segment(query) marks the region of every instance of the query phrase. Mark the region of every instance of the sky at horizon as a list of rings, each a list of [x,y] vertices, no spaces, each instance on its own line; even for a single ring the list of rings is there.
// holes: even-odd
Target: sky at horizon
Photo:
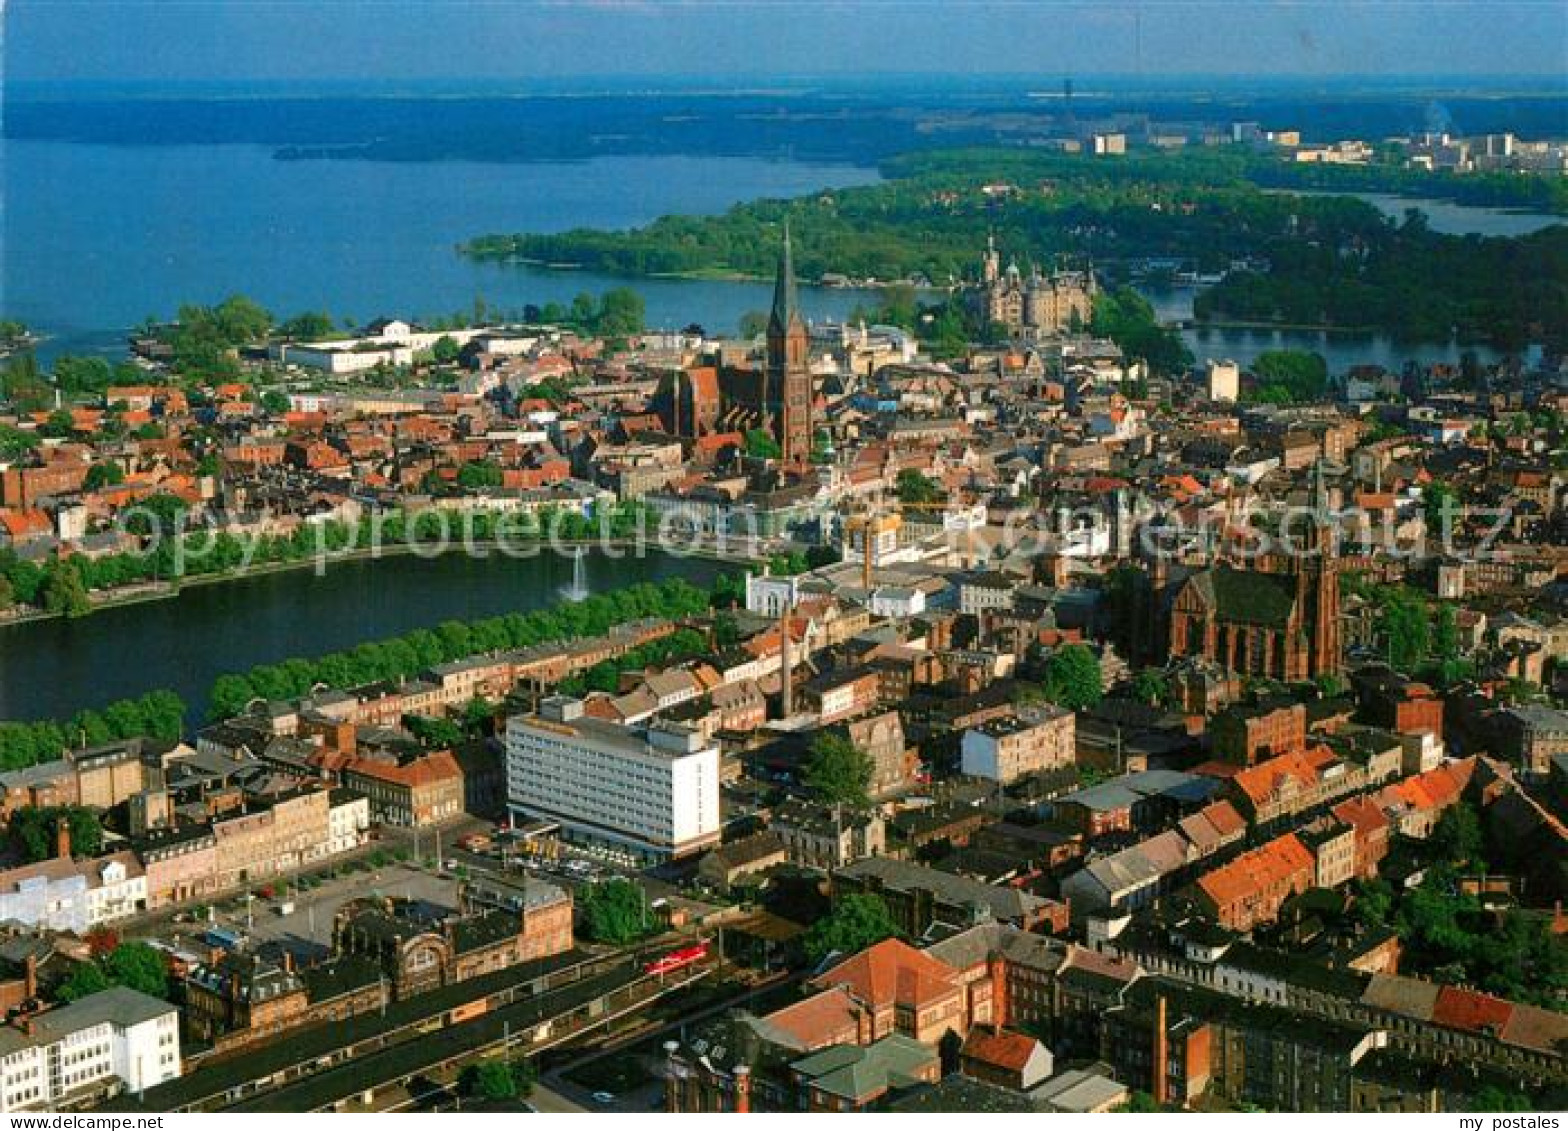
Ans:
[[[1127,0],[813,0],[787,3],[758,0],[0,0],[5,80],[20,82],[289,82],[564,79],[575,76],[912,74],[1341,76],[1568,77],[1568,4],[1561,0]]]

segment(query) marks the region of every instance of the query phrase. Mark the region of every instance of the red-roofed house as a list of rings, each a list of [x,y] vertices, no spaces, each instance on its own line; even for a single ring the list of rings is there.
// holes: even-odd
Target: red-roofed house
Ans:
[[[1472,757],[1459,761],[1447,763],[1427,772],[1409,777],[1385,787],[1378,795],[1377,801],[1399,832],[1408,836],[1423,838],[1435,827],[1443,811],[1460,800],[1474,770],[1476,760]]]
[[[47,514],[41,510],[31,509],[0,508],[0,540],[8,544],[16,544],[48,537],[53,533],[53,526]]]
[[[369,797],[373,819],[386,824],[408,827],[421,827],[451,819],[462,813],[464,802],[464,780],[461,768],[450,752],[438,751],[401,764],[362,758],[353,760],[341,773],[342,784]]]
[[[1387,853],[1389,845],[1389,822],[1383,811],[1374,800],[1364,795],[1347,799],[1332,807],[1330,811],[1335,817],[1353,828],[1355,837],[1355,872],[1358,877],[1366,879],[1375,878],[1379,864]]]
[[[1468,1031],[1500,1034],[1509,1022],[1514,1007],[1508,1001],[1459,987],[1444,985],[1439,987],[1432,1011],[1432,1021],[1437,1024]]]
[[[898,1031],[923,1043],[936,1044],[950,1030],[962,1035],[969,1029],[968,999],[954,969],[897,939],[887,939],[845,960],[808,983],[817,990],[846,992],[864,1011],[856,1044],[865,1045]]]
[[[1036,1039],[1011,1030],[977,1026],[971,1031],[960,1052],[960,1070],[964,1076],[1016,1091],[1029,1091],[1053,1074],[1054,1062],[1051,1053]]]
[[[1304,753],[1292,752],[1271,758],[1236,773],[1223,788],[1226,794],[1254,824],[1263,824],[1298,811],[1313,803],[1317,797],[1318,773]]]
[[[1223,927],[1240,932],[1250,931],[1254,926],[1273,921],[1287,899],[1313,886],[1315,871],[1315,857],[1293,834],[1286,834],[1199,878],[1193,888],[1197,900]]]

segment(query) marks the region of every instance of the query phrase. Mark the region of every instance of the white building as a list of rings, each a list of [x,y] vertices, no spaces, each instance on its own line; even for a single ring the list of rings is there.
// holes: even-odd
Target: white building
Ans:
[[[58,857],[15,868],[0,874],[0,921],[12,920],[26,926],[82,934],[90,930],[87,875],[68,859]]]
[[[800,576],[755,575],[748,573],[746,577],[746,607],[748,611],[772,617],[780,616],[786,609],[794,607],[801,599]]]
[[[569,833],[589,839],[607,841],[659,859],[686,856],[717,844],[720,838],[719,748],[690,728],[656,721],[646,726],[628,726],[583,715],[582,701],[556,696],[540,704],[540,714],[510,718],[506,731],[508,799],[513,818],[543,817],[559,822]]]
[[[964,732],[961,741],[961,767],[964,774],[1009,784],[1023,775],[1073,766],[1076,760],[1076,719],[1074,713],[1053,705],[1041,705],[1019,715],[991,720]]]
[[[926,611],[926,596],[922,589],[912,586],[883,585],[876,588],[871,594],[869,607],[872,615],[897,620],[908,619]]]
[[[1207,364],[1206,374],[1207,398],[1211,401],[1235,402],[1239,399],[1240,377],[1240,369],[1238,364],[1231,360],[1211,360]]]
[[[134,852],[122,851],[111,856],[82,862],[76,865],[89,876],[86,892],[88,924],[95,927],[131,916],[145,909],[147,905],[147,890],[145,870]]]
[[[101,1092],[138,1092],[182,1075],[177,1011],[173,1005],[125,987],[115,987],[0,1028],[0,1112],[55,1109],[79,1097],[84,1099]]]
[[[332,789],[329,802],[329,834],[327,854],[332,855],[353,849],[364,843],[370,824],[370,807],[368,797],[355,791],[344,788]]]
[[[978,616],[987,611],[1011,609],[1014,603],[1014,593],[1018,585],[1018,578],[994,571],[983,571],[964,578],[960,583],[960,613]]]
[[[422,352],[431,349],[439,339],[447,338],[460,347],[486,332],[480,328],[463,328],[441,331],[418,331],[402,320],[386,320],[372,325],[365,336],[301,343],[277,343],[269,348],[270,357],[285,364],[320,370],[333,374],[346,374],[366,371],[383,364],[393,367],[410,366]]]

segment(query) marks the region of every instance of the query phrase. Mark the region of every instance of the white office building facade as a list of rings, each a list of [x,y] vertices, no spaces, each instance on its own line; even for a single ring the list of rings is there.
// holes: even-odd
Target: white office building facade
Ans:
[[[58,1008],[0,1027],[0,1112],[48,1110],[93,1096],[126,1092],[137,1093],[182,1075],[178,1014],[173,1005],[125,987],[113,987]]]
[[[508,805],[514,819],[545,818],[558,822],[571,837],[605,842],[649,858],[668,859],[690,855],[718,844],[721,835],[718,747],[691,728],[660,722],[634,726],[583,716],[581,702],[557,696],[542,703],[538,714],[511,718],[506,730]]]

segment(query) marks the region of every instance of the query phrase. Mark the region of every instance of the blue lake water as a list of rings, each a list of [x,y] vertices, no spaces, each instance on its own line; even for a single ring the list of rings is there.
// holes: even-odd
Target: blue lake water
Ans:
[[[274,573],[190,588],[174,598],[101,610],[84,619],[36,621],[0,627],[0,719],[57,718],[161,687],[176,691],[199,717],[216,677],[297,656],[311,657],[454,619],[469,620],[552,606],[564,600],[575,573],[572,559],[544,551],[531,557],[449,555],[432,559],[410,556],[336,562],[319,577],[310,569]],[[708,586],[723,568],[712,561],[651,553],[644,557],[592,554],[584,560],[586,588],[596,593],[675,577]]]
[[[1568,218],[1551,214],[1526,210],[1479,206],[1437,199],[1405,196],[1389,193],[1361,192],[1349,193],[1309,190],[1293,190],[1299,195],[1354,196],[1369,203],[1394,220],[1402,221],[1407,210],[1414,209],[1425,214],[1430,230],[1446,234],[1514,237],[1526,235],[1553,225],[1568,222]]]
[[[508,311],[622,285],[628,280],[598,274],[469,261],[455,252],[458,242],[481,233],[638,225],[664,214],[717,212],[738,201],[875,182],[876,170],[851,164],[711,156],[608,156],[580,162],[489,163],[458,161],[276,160],[268,146],[244,144],[127,145],[1,140],[0,315],[20,319],[51,337],[41,352],[123,352],[125,331],[148,316],[169,317],[182,302],[214,302],[231,293],[247,293],[281,315],[320,309],[363,322],[384,314],[416,317],[470,309],[476,297]],[[1250,361],[1261,351],[1288,345],[1321,351],[1336,371],[1366,361],[1397,369],[1406,359],[1458,361],[1459,345],[1399,343],[1383,336],[1210,329],[1185,334],[1194,355]],[[766,284],[639,279],[651,326],[678,327],[695,321],[715,331],[732,331],[743,313],[767,307]],[[1420,202],[1441,229],[1506,234],[1538,224],[1540,217],[1438,202]],[[812,289],[803,297],[810,316],[841,318],[868,297],[857,291]],[[1190,315],[1190,291],[1153,296],[1160,311],[1171,319]]]
[[[364,322],[383,314],[415,317],[470,309],[477,295],[505,309],[570,299],[580,291],[600,292],[625,281],[587,273],[473,262],[455,253],[456,244],[479,233],[638,225],[670,212],[717,212],[737,201],[874,182],[874,169],[736,157],[620,156],[570,163],[279,161],[268,147],[248,145],[124,146],[12,140],[0,143],[3,166],[4,250],[0,311],[52,336],[45,353],[123,348],[124,330],[151,315],[168,318],[183,302],[214,302],[231,293],[246,293],[280,314],[323,309]],[[765,309],[770,291],[762,285],[642,279],[650,325],[679,327],[695,321],[730,332],[746,310]],[[810,304],[819,316],[841,316],[865,297],[852,292],[814,293]]]
[[[1180,331],[1183,339],[1199,365],[1207,359],[1230,359],[1247,365],[1265,351],[1284,349],[1308,350],[1322,355],[1331,373],[1338,375],[1357,365],[1377,365],[1394,372],[1400,371],[1407,360],[1458,365],[1464,352],[1472,352],[1483,364],[1501,360],[1500,352],[1485,345],[1464,345],[1455,341],[1414,343],[1398,340],[1386,334],[1351,331],[1314,331],[1227,327],[1198,325]],[[1159,318],[1168,322],[1191,320],[1195,287],[1173,287],[1145,293]],[[1537,360],[1540,350],[1531,348],[1529,359]]]

